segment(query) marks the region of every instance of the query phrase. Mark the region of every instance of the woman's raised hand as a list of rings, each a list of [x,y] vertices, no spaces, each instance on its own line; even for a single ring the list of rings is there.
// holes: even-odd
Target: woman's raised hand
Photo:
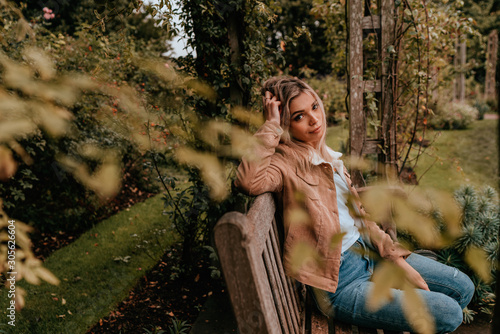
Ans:
[[[276,121],[280,124],[280,111],[281,101],[278,100],[271,92],[267,91],[266,90],[264,98],[263,96],[264,115],[266,120],[272,121]]]

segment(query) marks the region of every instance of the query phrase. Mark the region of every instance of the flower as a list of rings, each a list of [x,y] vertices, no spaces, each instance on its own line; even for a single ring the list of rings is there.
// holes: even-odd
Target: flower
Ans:
[[[55,18],[55,15],[52,10],[46,7],[44,7],[43,10],[44,14],[43,15],[44,19],[49,20]]]

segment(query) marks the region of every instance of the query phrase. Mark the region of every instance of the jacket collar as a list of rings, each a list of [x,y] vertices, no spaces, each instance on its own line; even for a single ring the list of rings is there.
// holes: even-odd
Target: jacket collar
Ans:
[[[343,154],[335,151],[328,147],[327,148],[328,152],[332,158],[332,162],[328,162],[321,158],[316,152],[312,152],[309,158],[311,164],[317,166],[325,163],[330,164],[334,168],[346,171],[343,167],[343,162],[339,159]],[[311,185],[319,185],[320,179],[317,173],[306,172],[301,169],[297,165],[296,170],[296,175],[307,183]]]

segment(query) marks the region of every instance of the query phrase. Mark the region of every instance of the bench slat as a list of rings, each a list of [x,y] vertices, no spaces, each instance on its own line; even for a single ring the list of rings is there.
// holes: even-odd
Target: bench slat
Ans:
[[[266,248],[263,253],[264,262],[269,279],[271,288],[280,322],[284,333],[294,333],[294,329],[292,324],[288,306],[285,298],[283,288],[280,283],[281,283],[277,274],[276,267],[277,266],[276,261],[274,257],[274,253],[271,248],[269,240],[266,243]]]
[[[265,242],[269,235],[269,231],[272,225],[271,222],[273,222],[276,209],[274,199],[270,193],[266,193],[257,197],[251,207],[247,215],[248,221],[251,222],[249,226],[249,235],[255,244],[256,253],[262,254],[265,247]]]
[[[297,333],[300,326],[300,318],[299,311],[297,305],[297,300],[293,297],[295,297],[290,288],[295,291],[295,288],[290,286],[284,271],[281,256],[278,245],[279,245],[278,236],[276,229],[276,222],[274,219],[272,226],[270,235],[271,245],[274,252],[274,258],[278,260],[276,260],[276,267],[274,267],[278,272],[278,278],[281,282],[284,288],[284,296],[287,301],[288,309],[290,310],[292,321],[294,325],[295,331]]]
[[[335,322],[334,325],[334,333],[337,334],[352,334],[352,325],[340,322]]]

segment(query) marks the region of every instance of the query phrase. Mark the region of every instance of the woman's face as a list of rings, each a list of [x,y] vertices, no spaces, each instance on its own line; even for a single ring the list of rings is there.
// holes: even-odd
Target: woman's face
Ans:
[[[291,116],[290,121],[290,126],[289,130],[292,137],[296,140],[300,141],[317,148],[325,130],[324,114],[319,105],[318,101],[310,94],[304,92],[291,100],[289,107]]]

